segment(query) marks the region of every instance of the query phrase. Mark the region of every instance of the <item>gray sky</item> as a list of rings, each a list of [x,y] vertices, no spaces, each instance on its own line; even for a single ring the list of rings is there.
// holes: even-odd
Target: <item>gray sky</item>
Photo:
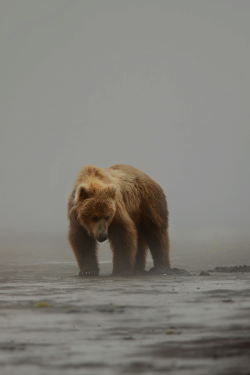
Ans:
[[[250,1],[195,0],[109,0],[69,1],[58,0],[30,1],[0,0],[0,70],[1,74],[0,93],[1,132],[0,136],[1,184],[1,233],[38,232],[66,232],[66,204],[76,173],[83,164],[90,163],[103,167],[118,163],[130,164],[147,173],[162,185],[167,195],[170,213],[170,224],[173,231],[196,231],[200,232],[248,234],[250,219],[250,173],[250,123]]]

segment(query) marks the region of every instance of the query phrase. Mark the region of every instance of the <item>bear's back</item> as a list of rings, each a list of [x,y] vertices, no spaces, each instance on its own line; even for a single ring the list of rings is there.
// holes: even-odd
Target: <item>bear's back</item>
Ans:
[[[165,195],[163,190],[159,184],[147,175],[139,170],[131,166],[122,164],[116,164],[107,169],[112,177],[112,181],[117,187],[122,196],[123,201],[129,213],[133,218],[133,213],[135,212],[145,217],[149,217],[155,221],[159,220],[158,213],[167,220],[168,213]]]
[[[131,184],[138,183],[145,183],[149,181],[153,181],[149,176],[137,169],[129,165],[123,164],[116,164],[106,169],[114,179],[116,179],[118,183],[124,184],[125,183]]]

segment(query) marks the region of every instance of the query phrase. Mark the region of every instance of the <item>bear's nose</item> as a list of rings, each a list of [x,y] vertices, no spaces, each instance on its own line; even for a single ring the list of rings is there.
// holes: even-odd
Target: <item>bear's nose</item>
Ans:
[[[107,238],[107,234],[100,234],[98,238],[99,243],[100,242],[104,242]]]

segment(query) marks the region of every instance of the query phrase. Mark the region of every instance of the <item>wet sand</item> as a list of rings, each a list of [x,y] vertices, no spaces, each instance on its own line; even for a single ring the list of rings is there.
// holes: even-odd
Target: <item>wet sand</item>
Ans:
[[[0,371],[1,375],[74,374],[165,374],[224,374],[231,375],[250,374],[250,273],[234,272],[209,272],[211,276],[199,276],[201,271],[210,269],[186,266],[191,276],[175,275],[156,275],[113,278],[108,276],[111,270],[111,263],[101,263],[101,276],[96,278],[81,278],[77,276],[77,268],[75,262],[28,262],[12,261],[2,263],[0,271],[1,294],[0,327],[1,331],[0,346]]]

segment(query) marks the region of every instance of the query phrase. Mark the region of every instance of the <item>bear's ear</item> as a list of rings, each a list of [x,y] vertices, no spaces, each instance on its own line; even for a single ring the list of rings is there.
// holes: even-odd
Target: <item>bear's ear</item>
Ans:
[[[116,185],[112,184],[109,185],[103,189],[102,194],[103,196],[108,197],[113,199],[115,198],[116,190]]]
[[[88,199],[89,193],[89,189],[88,185],[84,184],[80,184],[77,188],[76,190],[75,197],[75,202],[78,202],[86,199],[87,197]]]

